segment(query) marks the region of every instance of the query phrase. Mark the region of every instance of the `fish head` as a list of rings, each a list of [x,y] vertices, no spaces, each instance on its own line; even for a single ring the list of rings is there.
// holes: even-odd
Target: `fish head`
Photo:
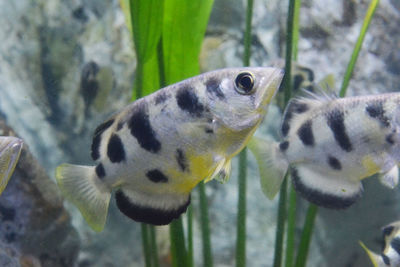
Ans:
[[[210,110],[216,120],[224,126],[233,131],[241,131],[252,128],[259,124],[266,113],[268,104],[274,96],[282,80],[284,72],[281,68],[263,67],[248,67],[246,68],[235,68],[222,70],[212,73],[205,83],[207,90],[208,99]]]

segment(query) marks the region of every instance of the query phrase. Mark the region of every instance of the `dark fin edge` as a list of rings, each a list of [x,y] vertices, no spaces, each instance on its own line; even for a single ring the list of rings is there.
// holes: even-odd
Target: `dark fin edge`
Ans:
[[[183,204],[175,209],[169,210],[143,206],[135,203],[132,203],[124,193],[120,190],[118,190],[115,195],[117,205],[120,211],[125,215],[135,221],[145,223],[156,225],[165,225],[169,224],[173,220],[179,218],[180,215],[185,212],[190,203],[190,195],[188,196],[188,200]]]
[[[293,185],[297,192],[298,192],[306,199],[316,205],[332,209],[345,209],[353,204],[361,197],[362,193],[362,189],[357,193],[351,196],[345,198],[336,196],[332,194],[324,193],[318,191],[314,189],[308,187],[302,182],[300,177],[298,176],[297,169],[291,166],[290,170],[292,178]]]

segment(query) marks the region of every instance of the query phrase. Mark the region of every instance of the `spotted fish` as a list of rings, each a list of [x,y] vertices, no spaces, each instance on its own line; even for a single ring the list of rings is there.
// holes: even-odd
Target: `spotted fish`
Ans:
[[[375,267],[400,267],[400,221],[397,221],[386,226],[382,229],[383,239],[384,241],[381,254],[379,255],[371,251],[361,242],[360,243],[367,253],[372,262]]]
[[[91,149],[91,154],[96,166],[83,166],[63,164],[56,169],[56,177],[59,187],[67,199],[77,206],[88,223],[94,230],[101,231],[105,224],[111,191],[114,190],[117,205],[121,212],[135,221],[159,225],[164,225],[179,217],[186,209],[190,202],[190,191],[203,179],[209,180],[219,175],[223,179],[229,178],[231,160],[246,144],[264,117],[268,104],[279,87],[283,74],[282,70],[277,68],[233,68],[209,72],[167,87],[134,102],[98,127],[95,131]]]
[[[310,93],[311,97],[296,98],[289,102],[285,112],[281,128],[282,141],[278,144],[255,138],[248,146],[255,151],[259,162],[264,192],[271,198],[276,194],[283,179],[286,169],[290,170],[293,183],[297,191],[307,199],[315,204],[329,208],[345,208],[351,205],[361,196],[363,188],[360,180],[379,172],[382,183],[392,188],[398,184],[398,164],[400,160],[400,93],[391,93],[387,94],[341,98],[336,98],[325,95],[317,95]]]
[[[4,190],[12,174],[19,159],[23,145],[23,141],[17,137],[7,136],[1,136],[0,139],[0,195]]]

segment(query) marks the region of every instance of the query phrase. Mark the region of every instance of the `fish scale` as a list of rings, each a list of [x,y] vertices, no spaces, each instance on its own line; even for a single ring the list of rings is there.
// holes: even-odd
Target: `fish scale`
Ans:
[[[63,164],[56,169],[56,177],[58,185],[65,197],[76,205],[90,226],[97,231],[104,229],[111,192],[115,191],[117,206],[122,213],[136,221],[159,225],[167,224],[181,215],[190,203],[190,191],[202,180],[208,181],[219,176],[225,180],[229,177],[231,160],[247,143],[266,113],[268,104],[273,97],[282,80],[283,72],[280,68],[235,68],[218,70],[197,76],[164,88],[132,103],[97,128],[95,132],[91,148],[95,166],[86,166]]]

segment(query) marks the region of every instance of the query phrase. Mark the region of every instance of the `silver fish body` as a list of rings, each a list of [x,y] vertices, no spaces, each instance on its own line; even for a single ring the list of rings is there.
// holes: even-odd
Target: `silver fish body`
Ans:
[[[126,215],[134,220],[159,225],[167,224],[185,211],[190,201],[190,192],[197,183],[204,179],[208,180],[220,175],[229,177],[230,161],[246,144],[261,121],[266,112],[267,105],[276,92],[283,75],[281,69],[271,68],[238,68],[220,70],[203,74],[164,88],[132,103],[96,129],[92,145],[92,158],[97,162],[95,167],[64,164],[57,169],[56,177],[61,190],[79,209],[93,229],[100,231],[104,226],[110,194],[114,188],[118,208]]]
[[[345,208],[351,205],[360,197],[363,189],[360,180],[379,172],[383,183],[392,188],[398,183],[398,164],[400,160],[400,93],[387,94],[339,98],[324,96],[316,96],[309,98],[298,98],[291,101],[286,108],[281,129],[282,141],[270,150],[276,166],[271,168],[273,173],[282,179],[284,173],[289,167],[295,188],[308,200],[318,205],[330,208]]]

